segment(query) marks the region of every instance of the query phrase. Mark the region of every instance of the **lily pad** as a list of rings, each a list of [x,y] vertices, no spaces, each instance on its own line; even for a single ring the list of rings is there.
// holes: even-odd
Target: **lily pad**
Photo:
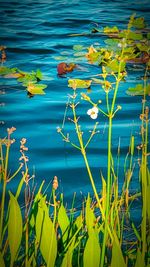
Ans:
[[[137,96],[140,95],[138,96],[144,95],[144,88],[142,84],[137,84],[134,88],[130,88],[125,92],[128,94],[133,96]],[[145,94],[150,96],[150,83],[149,83],[146,88]]]
[[[73,50],[78,51],[80,51],[84,48],[83,45],[74,45],[73,48]]]
[[[89,88],[91,84],[92,80],[85,80],[75,79],[71,79],[69,80],[68,81],[68,87],[77,88]]]
[[[29,84],[27,87],[27,91],[33,95],[38,94],[42,95],[45,94],[44,90],[47,86],[48,85],[40,84]]]
[[[4,66],[0,66],[0,75],[5,75],[12,74],[16,73],[17,69],[18,68],[9,68]]]
[[[103,31],[105,32],[103,33],[119,33],[119,31],[118,27],[114,26],[115,27],[105,27]]]

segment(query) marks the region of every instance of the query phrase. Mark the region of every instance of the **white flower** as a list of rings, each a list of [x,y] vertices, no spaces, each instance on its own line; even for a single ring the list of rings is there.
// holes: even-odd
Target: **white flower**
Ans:
[[[87,113],[92,119],[96,119],[98,115],[98,108],[97,107],[93,107],[93,108],[88,110]]]

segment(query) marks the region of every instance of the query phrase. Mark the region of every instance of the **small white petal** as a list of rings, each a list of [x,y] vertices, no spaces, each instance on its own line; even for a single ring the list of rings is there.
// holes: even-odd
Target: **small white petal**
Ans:
[[[89,109],[87,112],[88,115],[91,115],[92,111],[92,109]]]
[[[98,108],[97,107],[93,107],[92,110],[92,112],[97,113],[98,113]]]
[[[96,113],[94,113],[89,116],[93,119],[96,119],[98,116],[98,114]]]

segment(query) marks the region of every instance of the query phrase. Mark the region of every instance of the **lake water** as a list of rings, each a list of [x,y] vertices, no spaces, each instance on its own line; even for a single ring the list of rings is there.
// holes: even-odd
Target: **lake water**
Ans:
[[[0,44],[7,46],[7,60],[4,66],[13,67],[17,67],[24,71],[29,71],[40,69],[43,74],[43,82],[48,86],[45,90],[46,94],[42,96],[37,95],[32,98],[28,98],[25,89],[14,79],[0,79],[1,85],[1,90],[6,92],[1,97],[1,134],[4,138],[8,127],[14,126],[18,130],[13,134],[16,141],[12,147],[11,158],[9,164],[11,171],[15,170],[17,166],[19,157],[19,140],[23,137],[27,139],[30,173],[35,173],[36,178],[35,182],[39,185],[44,178],[47,186],[56,174],[59,178],[59,190],[64,192],[67,200],[73,197],[73,192],[77,192],[79,198],[91,190],[90,183],[81,154],[68,143],[62,141],[60,135],[56,132],[57,125],[61,127],[68,97],[71,92],[67,82],[69,78],[75,78],[88,79],[100,71],[98,67],[88,64],[86,58],[78,59],[74,56],[73,45],[79,44],[84,46],[97,45],[104,45],[104,37],[98,34],[90,34],[90,29],[97,22],[99,27],[111,26],[116,25],[121,28],[125,28],[132,13],[136,12],[138,16],[144,16],[149,25],[150,19],[149,13],[150,7],[150,1],[119,1],[100,0],[86,1],[72,0],[63,1],[39,0],[9,1],[5,1],[0,1],[1,8],[0,23]],[[114,121],[113,132],[113,150],[114,156],[117,151],[118,143],[120,138],[122,156],[120,160],[120,167],[124,165],[124,158],[127,152],[131,133],[135,135],[135,142],[137,146],[140,142],[140,123],[139,116],[141,112],[141,97],[132,97],[126,94],[128,87],[133,86],[138,82],[137,78],[143,75],[142,67],[140,65],[138,71],[133,71],[128,67],[129,74],[126,83],[121,83],[118,96],[117,103],[122,106],[122,109],[117,115]],[[101,132],[95,136],[89,146],[87,153],[89,162],[99,191],[101,187],[100,174],[100,169],[106,178],[107,152],[107,120],[100,114],[98,128]],[[80,123],[86,139],[94,123],[86,113],[90,107],[86,102],[82,101],[77,109],[80,119]],[[57,64],[62,61],[78,63],[84,71],[78,68],[64,78],[57,77]],[[101,99],[102,103],[101,107],[105,109],[105,96],[99,85],[92,85],[90,97],[94,100]],[[74,141],[75,137],[74,125],[66,119],[71,116],[70,110],[66,117],[65,126],[65,133],[69,133]],[[133,180],[131,184],[131,189],[135,190],[139,187],[137,169],[138,171],[137,156],[135,158],[135,172]],[[69,36],[70,34],[83,33],[84,31],[89,34],[81,36]],[[13,192],[18,181],[14,181],[10,186]],[[120,168],[119,182],[122,184],[123,180],[122,172]],[[86,92],[86,89],[80,90],[79,92]]]

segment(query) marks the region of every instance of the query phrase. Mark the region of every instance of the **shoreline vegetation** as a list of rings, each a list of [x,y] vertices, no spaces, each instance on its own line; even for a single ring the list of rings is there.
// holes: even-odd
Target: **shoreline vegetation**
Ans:
[[[106,27],[102,30],[97,27],[91,28],[91,34],[102,34],[106,36],[105,47],[84,47],[76,44],[73,48],[76,52],[77,58],[85,56],[90,64],[95,64],[99,66],[99,73],[89,80],[71,79],[67,81],[71,92],[67,103],[62,126],[57,128],[57,132],[63,140],[79,151],[84,159],[86,171],[93,191],[94,199],[89,194],[85,197],[80,214],[76,216],[74,198],[69,213],[65,207],[62,194],[57,194],[59,183],[57,176],[53,179],[51,195],[43,193],[44,180],[37,190],[32,180],[37,179],[29,174],[27,141],[24,137],[20,142],[18,169],[12,174],[10,170],[9,161],[11,147],[15,141],[15,127],[7,129],[7,136],[0,139],[1,159],[1,173],[0,182],[1,186],[0,213],[0,267],[22,266],[29,267],[39,266],[58,267],[150,267],[150,210],[148,198],[150,194],[150,172],[148,164],[148,158],[150,154],[148,147],[149,115],[148,98],[150,94],[150,85],[148,81],[150,66],[150,34],[144,18],[139,18],[133,13],[125,30],[119,30],[117,26],[111,27]],[[142,64],[144,71],[144,76],[136,86],[128,89],[126,93],[132,96],[142,97],[141,114],[138,114],[141,125],[140,129],[141,143],[136,145],[134,134],[130,136],[129,150],[126,156],[123,173],[125,177],[119,177],[120,145],[116,156],[112,154],[113,127],[113,121],[116,115],[118,116],[122,107],[116,104],[120,85],[128,77],[127,64]],[[95,135],[100,133],[97,129],[100,114],[104,115],[108,124],[107,141],[107,176],[101,172],[102,189],[100,193],[97,189],[88,158],[87,148]],[[16,68],[12,69],[4,66],[6,59],[6,47],[0,46],[1,58],[0,75],[5,78],[15,78],[24,86],[29,97],[39,94],[45,94],[44,89],[48,86],[40,83],[43,78],[40,70],[27,73]],[[77,111],[78,105],[85,102],[90,104],[86,115],[91,117],[91,121],[96,121],[93,128],[88,137],[85,138]],[[106,102],[105,109],[101,109],[101,99],[97,98],[97,102],[93,102],[89,89],[86,93],[80,89],[88,89],[96,83],[104,90]],[[141,212],[138,228],[131,218],[131,209],[138,198],[141,202]],[[140,190],[135,193],[131,194],[130,185],[134,172],[135,164],[138,165]],[[73,113],[69,119],[73,126],[77,137],[77,141],[71,140],[69,133],[64,132],[68,109]],[[15,193],[7,192],[7,185],[12,182],[16,177],[20,179]],[[24,191],[24,209],[20,207],[19,196]],[[118,184],[119,179],[124,181],[121,191]],[[129,230],[132,234],[132,240],[125,234]],[[135,163],[135,153],[138,149],[138,161]],[[5,203],[7,194],[9,194],[9,204]],[[58,74],[67,75],[67,67],[63,72]],[[74,71],[75,63],[72,68],[68,67],[68,71]],[[117,155],[117,165],[114,159]],[[75,34],[79,36],[83,34]]]

